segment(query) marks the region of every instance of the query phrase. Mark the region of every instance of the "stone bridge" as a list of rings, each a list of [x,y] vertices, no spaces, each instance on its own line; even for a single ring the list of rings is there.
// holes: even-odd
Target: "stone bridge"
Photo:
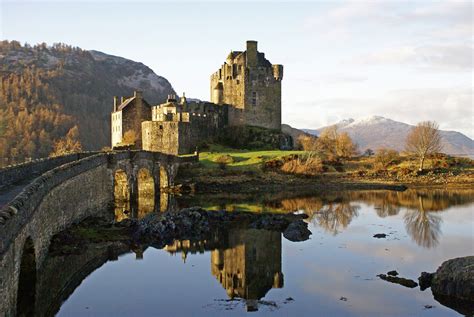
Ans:
[[[197,162],[198,156],[179,157],[156,152],[138,151],[125,151],[121,152],[96,152],[75,154],[56,158],[40,160],[0,170],[0,196],[19,192],[14,198],[0,208],[0,301],[0,316],[15,316],[17,309],[17,293],[22,281],[22,277],[35,276],[40,272],[47,255],[51,237],[73,224],[91,216],[115,216],[110,211],[117,201],[122,201],[126,206],[124,210],[132,213],[137,212],[138,201],[151,195],[153,200],[168,188],[173,186],[178,169]],[[160,198],[160,204],[152,208],[155,212],[166,208]],[[19,187],[14,184],[20,184],[25,181],[29,183]]]

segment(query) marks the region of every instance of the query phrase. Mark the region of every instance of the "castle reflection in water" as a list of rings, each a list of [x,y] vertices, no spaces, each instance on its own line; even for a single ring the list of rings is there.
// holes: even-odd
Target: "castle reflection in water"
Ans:
[[[217,232],[211,240],[198,241],[182,240],[177,240],[172,244],[166,246],[165,250],[172,254],[181,253],[184,262],[188,254],[203,253],[210,250],[211,272],[224,288],[231,299],[240,298],[245,300],[247,311],[258,311],[258,302],[271,288],[283,288],[283,276],[281,262],[281,233],[274,231],[234,228],[224,232]]]

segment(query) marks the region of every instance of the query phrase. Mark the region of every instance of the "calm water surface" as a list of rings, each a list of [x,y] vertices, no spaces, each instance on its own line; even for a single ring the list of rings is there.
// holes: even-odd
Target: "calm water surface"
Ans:
[[[276,196],[262,194],[259,198],[237,197],[185,197],[173,202],[179,207],[195,205],[218,209],[281,212],[295,211],[307,213],[311,239],[304,242],[289,242],[280,233],[253,229],[233,229],[227,232],[219,232],[213,241],[177,241],[163,249],[148,247],[142,252],[124,253],[114,261],[107,261],[83,279],[60,307],[58,316],[220,316],[249,314],[258,316],[459,316],[458,312],[441,304],[434,299],[430,289],[423,291],[418,288],[411,289],[381,280],[375,275],[396,269],[402,277],[416,280],[422,271],[433,272],[446,259],[474,254],[474,191],[411,190],[406,192],[372,191],[354,192],[286,198],[284,194]],[[372,238],[377,233],[388,234],[386,239]]]

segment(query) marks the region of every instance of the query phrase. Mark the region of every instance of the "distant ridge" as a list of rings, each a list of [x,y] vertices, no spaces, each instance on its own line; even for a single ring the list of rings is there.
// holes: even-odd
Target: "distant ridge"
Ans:
[[[355,120],[351,118],[340,121],[336,124],[341,132],[347,132],[352,139],[359,145],[359,148],[362,152],[369,148],[375,151],[379,148],[388,148],[400,151],[404,150],[406,137],[410,131],[414,126],[401,122],[395,121],[391,119],[380,116],[371,116]],[[443,152],[452,155],[457,155],[474,156],[474,141],[462,133],[454,131],[441,131],[443,148]],[[315,129],[300,129],[314,135],[318,135],[328,126]]]

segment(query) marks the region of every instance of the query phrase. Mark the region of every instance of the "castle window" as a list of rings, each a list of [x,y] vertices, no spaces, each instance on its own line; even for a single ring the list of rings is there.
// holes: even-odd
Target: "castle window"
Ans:
[[[160,129],[162,130],[163,129],[163,125],[160,125],[159,128]]]
[[[252,92],[251,98],[251,102],[252,106],[256,106],[257,104],[257,92]]]

